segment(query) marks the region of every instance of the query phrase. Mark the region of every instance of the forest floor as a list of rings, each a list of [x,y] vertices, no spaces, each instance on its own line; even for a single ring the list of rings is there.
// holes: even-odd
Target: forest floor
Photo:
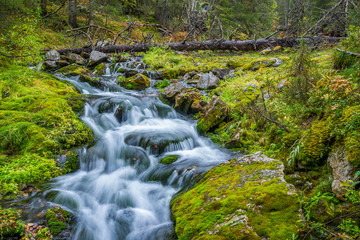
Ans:
[[[275,48],[260,52],[203,51],[193,52],[177,52],[166,49],[154,48],[147,52],[135,54],[142,57],[150,70],[161,72],[165,75],[158,86],[164,89],[168,86],[183,82],[196,85],[202,74],[226,71],[219,79],[219,84],[213,89],[193,90],[201,93],[201,97],[195,100],[209,103],[214,97],[218,97],[226,104],[227,114],[221,123],[204,128],[206,114],[200,110],[191,114],[199,121],[198,129],[217,143],[233,150],[248,154],[261,151],[269,157],[280,160],[285,166],[286,180],[297,188],[307,226],[302,231],[329,231],[340,232],[351,239],[356,239],[358,226],[359,214],[354,214],[352,218],[342,217],[354,211],[360,202],[359,191],[355,189],[360,173],[360,98],[359,91],[360,63],[358,59],[337,51],[338,46],[349,51],[347,42],[335,46],[300,47],[296,49],[285,48]],[[59,166],[55,161],[61,155],[77,160],[72,148],[92,142],[93,134],[80,120],[78,115],[84,103],[84,98],[70,85],[59,81],[46,73],[38,72],[25,67],[12,65],[1,69],[0,76],[1,101],[0,110],[0,195],[3,200],[19,197],[27,197],[33,190],[28,188],[33,182],[45,181],[78,168],[75,160],[64,166]],[[39,36],[43,41],[43,47],[48,49],[82,46],[86,43],[84,38],[76,40],[65,37],[67,28],[60,21],[63,16],[47,20],[37,29]],[[0,209],[0,226],[3,234],[21,235],[30,227],[18,219],[19,212],[9,209]],[[331,164],[331,158],[345,159],[349,170],[348,177],[339,180],[349,181],[344,185],[339,185],[335,190],[332,184],[337,177],[336,170]],[[128,26],[123,17],[109,19],[99,18],[98,23],[118,32]],[[127,36],[133,39],[142,39],[143,35],[154,31],[153,27],[143,26],[139,24]],[[172,36],[163,36],[156,29],[154,37],[155,42],[167,42]],[[48,237],[47,230],[36,229],[39,239]],[[314,230],[318,225],[328,223],[325,227]],[[87,19],[79,17],[80,24],[85,23]],[[57,6],[49,6],[55,10]]]

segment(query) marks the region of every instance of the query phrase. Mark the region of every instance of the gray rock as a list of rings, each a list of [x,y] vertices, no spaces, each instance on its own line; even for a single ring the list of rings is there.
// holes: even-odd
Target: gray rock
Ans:
[[[91,67],[95,66],[100,63],[103,62],[107,61],[107,57],[109,57],[104,53],[96,51],[92,51],[89,58],[88,66]]]
[[[233,69],[229,71],[229,73],[225,76],[225,80],[226,79],[230,78],[235,77],[235,70]],[[237,71],[240,72],[241,72],[242,69],[241,69],[239,70]]]
[[[218,78],[222,80],[226,78],[224,77],[227,76],[230,72],[232,70],[228,69],[224,69],[218,68],[219,69],[214,69],[213,71],[214,75],[218,77]]]
[[[246,92],[250,92],[248,91],[255,92],[257,88],[258,87],[254,84],[250,84],[252,83],[248,84],[247,85],[243,90]]]
[[[46,71],[47,70],[53,70],[57,68],[57,65],[55,61],[46,61],[43,63],[42,70]]]
[[[67,58],[68,58],[68,59],[71,64],[74,63],[78,64],[79,65],[84,65],[86,62],[84,58],[79,55],[72,53],[70,54],[69,54]]]
[[[202,75],[197,85],[197,88],[200,89],[213,89],[219,86],[220,82],[219,78],[215,76],[211,71],[210,73],[206,73]]]
[[[46,53],[46,59],[52,61],[60,60],[60,53],[53,49],[53,50],[50,51]]]
[[[200,79],[202,75],[198,73],[196,73],[190,78],[194,80],[199,80]]]
[[[278,67],[282,65],[283,64],[283,60],[279,58],[270,58],[271,60],[275,60],[275,63],[270,66],[272,67]]]
[[[164,91],[166,98],[170,99],[174,99],[176,96],[177,95],[185,91],[186,91],[186,86],[182,85],[184,84],[177,83],[179,84],[173,84],[165,88],[164,87]]]
[[[285,87],[286,80],[284,80],[278,84],[276,88],[279,89],[281,89]]]
[[[328,159],[329,164],[332,169],[333,180],[332,185],[332,190],[335,195],[340,198],[345,195],[347,191],[343,184],[347,182],[352,179],[350,175],[352,168],[349,162],[348,162],[345,150],[343,148],[339,148],[331,152],[331,153]]]
[[[70,65],[70,63],[65,60],[58,60],[56,61],[55,61],[58,67],[62,67]]]

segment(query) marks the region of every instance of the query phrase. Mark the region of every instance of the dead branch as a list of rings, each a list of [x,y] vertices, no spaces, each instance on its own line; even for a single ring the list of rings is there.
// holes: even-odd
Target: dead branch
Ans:
[[[342,52],[355,57],[360,57],[360,54],[359,53],[355,53],[347,51],[337,48],[337,51]]]
[[[303,35],[303,37],[307,35],[310,32],[323,21],[332,13],[333,13],[335,9],[339,7],[344,1],[345,0],[340,0],[337,4],[325,13],[322,18],[306,31]]]
[[[331,43],[337,43],[344,38],[332,37],[324,38],[316,37],[309,39],[310,38],[298,39],[265,39],[241,41],[232,41],[228,40],[224,41],[207,41],[181,42],[170,43],[147,45],[149,44],[125,45],[116,45],[100,47],[101,46],[93,48],[104,53],[121,52],[141,52],[148,51],[151,46],[158,47],[167,47],[170,49],[178,51],[187,51],[210,50],[225,50],[246,51],[250,51],[259,50],[267,48],[270,44],[274,46],[289,47],[293,47],[298,45],[302,40],[307,44],[312,44],[316,43],[319,44],[324,42]],[[57,51],[61,54],[76,53],[80,54],[82,52],[90,52],[94,49],[87,47],[83,48],[61,49]],[[121,37],[127,40],[137,43],[135,40],[124,37]]]
[[[68,0],[65,0],[57,10],[46,15],[39,20],[42,20],[50,16],[55,14],[61,10],[65,5]]]

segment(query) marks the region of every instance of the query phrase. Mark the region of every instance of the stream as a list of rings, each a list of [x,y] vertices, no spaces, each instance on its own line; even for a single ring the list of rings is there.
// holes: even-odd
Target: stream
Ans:
[[[196,130],[196,122],[175,112],[171,107],[162,103],[157,96],[158,90],[151,87],[144,91],[132,91],[119,87],[116,81],[118,75],[116,66],[112,70],[108,68],[104,76],[99,76],[104,86],[100,88],[95,88],[84,82],[80,82],[77,77],[57,76],[71,83],[82,93],[89,96],[81,119],[94,131],[96,140],[94,144],[80,149],[80,169],[74,173],[56,178],[47,185],[41,194],[44,199],[52,205],[58,205],[75,215],[75,223],[72,227],[71,239],[92,240],[102,240],[121,239],[132,240],[169,239],[174,230],[169,205],[170,201],[174,194],[190,183],[197,175],[229,159],[231,154],[214,144],[209,139],[199,136]],[[178,158],[175,162],[167,165],[159,163],[162,158],[173,155]],[[120,66],[129,69],[134,59]]]

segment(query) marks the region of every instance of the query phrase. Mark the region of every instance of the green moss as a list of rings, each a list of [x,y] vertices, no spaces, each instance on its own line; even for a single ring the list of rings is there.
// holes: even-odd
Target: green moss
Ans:
[[[161,165],[162,164],[167,164],[165,165],[171,164],[176,161],[178,160],[179,156],[177,155],[172,155],[165,157],[160,160]]]
[[[18,184],[27,184],[42,181],[48,180],[61,174],[59,169],[56,164],[55,160],[42,157],[36,154],[24,154],[26,155],[11,157],[7,158],[5,163],[0,167],[0,181],[2,184],[0,188],[0,193],[18,193]]]
[[[6,191],[15,192],[19,184],[48,179],[59,175],[60,171],[53,160],[49,160],[49,158],[67,149],[73,148],[87,143],[93,139],[93,134],[89,128],[82,123],[79,117],[74,111],[78,111],[82,109],[84,102],[84,98],[73,87],[66,83],[60,81],[48,74],[37,72],[30,69],[17,66],[13,66],[0,72],[0,89],[6,89],[6,93],[1,95],[0,104],[0,153],[6,156],[9,161],[5,163],[4,169],[13,169],[13,175],[5,174],[10,176],[8,179],[2,178],[1,183],[6,186],[0,193],[5,195]],[[39,170],[34,164],[44,167],[44,171]],[[24,164],[28,170],[21,168],[19,164]],[[26,178],[27,174],[34,175],[32,178]],[[40,173],[33,173],[38,170]],[[42,160],[45,165],[41,165]]]
[[[300,218],[298,214],[300,204],[296,195],[288,195],[286,183],[280,182],[278,178],[266,180],[261,170],[267,169],[268,170],[277,168],[279,162],[244,164],[239,164],[234,161],[230,161],[215,168],[207,172],[202,180],[187,192],[177,196],[171,201],[171,206],[175,223],[175,230],[179,239],[259,239],[263,238],[276,239],[290,239],[298,230]]]
[[[65,174],[73,172],[79,169],[80,165],[79,160],[78,162],[79,155],[76,153],[72,151],[66,154],[66,162],[62,169],[62,173]]]
[[[55,236],[62,232],[62,231],[67,229],[67,225],[71,214],[57,206],[57,207],[52,208],[47,210],[46,215],[46,219],[47,217],[48,224],[51,234]]]
[[[305,132],[301,141],[302,143],[301,151],[302,155],[299,160],[299,164],[306,167],[311,167],[323,165],[323,161],[325,161],[329,153],[330,149],[328,143],[330,143],[330,132],[331,132],[329,123],[324,121],[314,121],[311,126],[310,129]]]
[[[170,85],[171,83],[172,82],[168,79],[164,79],[164,80],[159,81],[155,83],[155,87],[159,89],[162,89]]]
[[[82,66],[80,66],[76,64],[72,64],[58,70],[57,73],[60,73],[66,75],[70,75],[74,76],[79,75],[89,75],[90,73],[90,71],[86,68]]]
[[[131,77],[127,78],[125,78],[119,77],[119,85],[127,89],[132,90],[143,90],[149,87],[150,87],[150,79],[144,75],[142,74],[137,74]]]

